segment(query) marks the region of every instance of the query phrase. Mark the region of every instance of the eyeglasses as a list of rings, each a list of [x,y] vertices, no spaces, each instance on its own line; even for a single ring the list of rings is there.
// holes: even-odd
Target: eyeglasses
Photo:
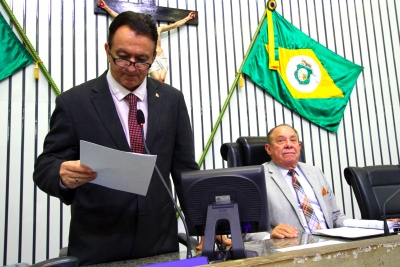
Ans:
[[[116,58],[112,55],[110,50],[109,49],[109,53],[114,63],[119,66],[127,68],[132,65],[134,65],[135,68],[141,70],[146,70],[150,68],[151,67],[151,63],[138,62],[134,62],[124,59],[120,58]]]

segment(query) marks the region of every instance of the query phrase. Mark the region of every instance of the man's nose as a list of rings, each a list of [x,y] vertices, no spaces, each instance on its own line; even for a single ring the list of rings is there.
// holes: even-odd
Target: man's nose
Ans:
[[[138,71],[138,70],[135,65],[136,64],[132,64],[130,65],[125,69],[127,69],[132,72],[137,71]]]
[[[284,142],[284,146],[287,147],[292,147],[293,145],[293,143],[289,140],[285,140]]]

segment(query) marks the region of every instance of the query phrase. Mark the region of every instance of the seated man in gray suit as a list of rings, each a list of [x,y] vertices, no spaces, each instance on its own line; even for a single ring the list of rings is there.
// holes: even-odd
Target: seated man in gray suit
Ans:
[[[303,163],[298,161],[302,144],[299,141],[298,133],[293,127],[283,124],[274,128],[268,133],[265,148],[272,160],[264,164],[269,210],[272,230],[271,234],[271,238],[296,238],[297,234],[306,233],[313,233],[314,230],[319,229],[342,227],[345,216],[336,205],[335,197],[331,188],[324,175],[319,168]]]

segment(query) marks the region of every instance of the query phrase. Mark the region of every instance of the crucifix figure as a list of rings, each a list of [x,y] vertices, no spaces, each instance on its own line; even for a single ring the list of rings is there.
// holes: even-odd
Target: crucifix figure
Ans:
[[[153,78],[158,80],[164,82],[166,77],[169,66],[168,59],[163,50],[161,46],[161,33],[177,28],[184,25],[189,21],[195,18],[196,12],[190,12],[188,16],[180,20],[168,25],[160,26],[157,28],[158,34],[158,40],[156,49],[157,53],[156,57],[149,71],[149,75]],[[111,17],[115,18],[119,14],[112,9],[106,4],[104,0],[98,0],[98,6],[107,12]]]

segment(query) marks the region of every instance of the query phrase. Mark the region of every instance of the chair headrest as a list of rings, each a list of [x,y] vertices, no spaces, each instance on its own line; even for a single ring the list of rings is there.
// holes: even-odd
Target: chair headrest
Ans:
[[[245,166],[243,165],[242,154],[242,149],[239,143],[235,142],[230,142],[232,143],[225,143],[221,146],[220,151],[222,158],[228,163],[228,167],[232,167]]]
[[[364,178],[368,180],[371,186],[384,186],[399,185],[400,173],[400,165],[374,165],[376,166],[354,167],[346,167],[344,171],[345,179],[350,186],[355,180],[352,178],[355,177],[359,180]]]
[[[242,154],[243,164],[244,166],[253,165],[259,165],[271,160],[271,159],[270,155],[266,152],[265,148],[266,140],[267,142],[267,137],[240,137],[235,141],[239,143],[242,149]]]
[[[250,136],[248,137],[240,137],[234,142],[230,143],[226,143],[222,145],[220,151],[222,156],[224,160],[228,162],[228,167],[234,167],[254,165],[259,165],[272,160],[265,150],[265,145],[267,141],[267,136]],[[305,156],[303,147],[300,151],[299,161],[305,162]]]
[[[347,182],[352,187],[360,209],[361,215],[363,219],[370,219],[381,220],[382,218],[384,203],[394,194],[400,189],[400,165],[374,165],[376,166],[356,167],[346,167],[344,170],[344,175]],[[398,204],[400,201],[400,195],[393,195],[394,198],[387,202],[385,210],[387,218],[398,218],[400,215],[400,209]]]

